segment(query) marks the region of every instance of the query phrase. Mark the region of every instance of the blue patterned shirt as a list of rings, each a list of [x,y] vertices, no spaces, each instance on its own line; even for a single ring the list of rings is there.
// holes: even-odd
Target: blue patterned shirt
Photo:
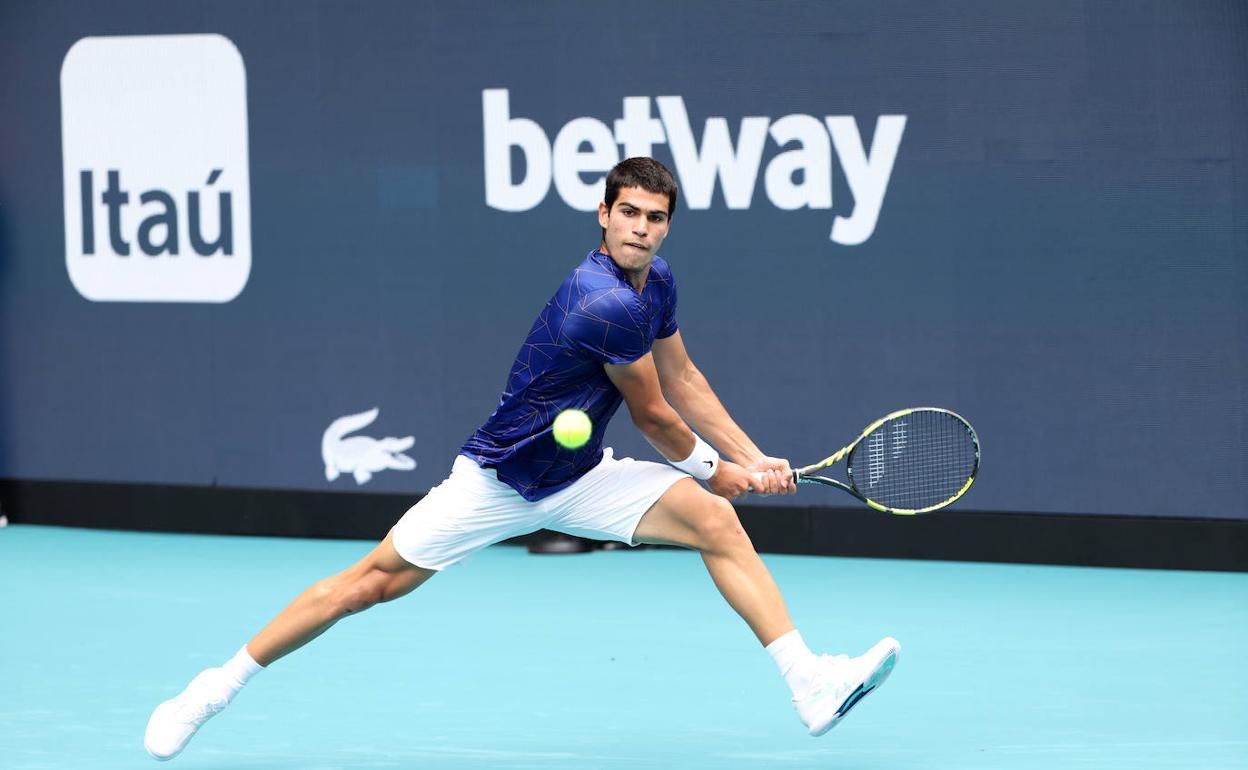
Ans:
[[[667,262],[655,256],[642,292],[637,292],[609,255],[594,250],[572,271],[538,316],[513,364],[500,403],[492,415],[466,442],[460,452],[485,468],[495,468],[499,479],[533,502],[567,487],[602,460],[602,440],[608,423],[622,402],[622,396],[604,372],[603,364],[627,364],[647,354],[656,338],[664,338],[676,333],[676,285]],[[553,440],[552,427],[555,417],[568,407],[585,410],[594,425],[590,440],[578,450],[563,449]]]

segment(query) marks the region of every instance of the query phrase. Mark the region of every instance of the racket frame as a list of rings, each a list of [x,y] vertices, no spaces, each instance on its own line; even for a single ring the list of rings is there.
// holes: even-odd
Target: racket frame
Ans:
[[[979,470],[981,455],[979,439],[975,430],[964,417],[948,409],[937,407],[912,407],[892,412],[868,425],[854,441],[818,463],[798,468],[792,472],[795,484],[815,484],[837,487],[857,498],[875,510],[898,515],[914,515],[934,511],[948,506],[964,495],[973,483]],[[974,465],[965,483],[954,495],[934,505],[916,509],[890,508],[870,499],[859,491],[854,484],[852,469],[847,465],[847,475],[850,480],[849,484],[817,473],[846,458],[862,440],[884,424],[896,418],[920,411],[925,412],[941,412],[952,416],[962,423],[972,440],[975,452]]]

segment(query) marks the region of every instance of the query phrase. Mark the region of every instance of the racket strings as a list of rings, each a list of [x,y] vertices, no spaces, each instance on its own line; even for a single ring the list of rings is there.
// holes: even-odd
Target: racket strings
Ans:
[[[960,492],[977,467],[976,441],[968,425],[956,416],[942,411],[917,410],[884,422],[857,445],[849,457],[849,469],[855,488],[866,497],[888,508],[904,510],[919,510],[943,503]]]

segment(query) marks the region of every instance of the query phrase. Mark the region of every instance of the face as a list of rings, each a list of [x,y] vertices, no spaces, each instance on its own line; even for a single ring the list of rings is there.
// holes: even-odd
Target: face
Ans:
[[[607,209],[605,202],[599,204],[599,224],[605,231],[602,248],[624,272],[637,273],[647,270],[668,232],[670,221],[668,213],[669,201],[666,195],[652,192],[636,187],[622,188],[611,209]]]

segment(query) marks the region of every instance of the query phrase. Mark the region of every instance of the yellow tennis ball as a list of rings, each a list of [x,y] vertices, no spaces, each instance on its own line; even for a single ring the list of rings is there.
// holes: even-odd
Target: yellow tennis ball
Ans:
[[[592,431],[592,422],[584,411],[577,409],[567,409],[558,414],[553,424],[553,434],[556,442],[561,446],[567,449],[577,449],[584,445],[590,438]]]

